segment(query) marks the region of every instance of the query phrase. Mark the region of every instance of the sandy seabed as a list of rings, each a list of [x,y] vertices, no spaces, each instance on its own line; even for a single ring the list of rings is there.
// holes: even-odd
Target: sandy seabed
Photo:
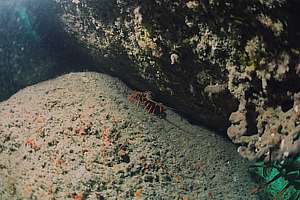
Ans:
[[[170,110],[166,110],[166,120],[146,112],[140,107],[127,101],[127,97],[131,90],[123,83],[117,79],[103,74],[86,72],[69,74],[25,88],[0,104],[0,200],[23,199],[35,199],[39,200],[56,199],[70,199],[77,200],[92,199],[96,200],[119,199],[186,200],[246,200],[259,199],[254,195],[250,195],[250,190],[255,186],[247,173],[248,163],[240,158],[236,151],[236,147],[224,138],[201,127],[192,125]]]

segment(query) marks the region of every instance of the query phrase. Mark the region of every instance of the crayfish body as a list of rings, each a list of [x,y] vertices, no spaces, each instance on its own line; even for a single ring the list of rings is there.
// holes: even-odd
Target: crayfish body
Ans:
[[[142,92],[134,90],[128,97],[128,101],[132,103],[134,103],[138,106],[139,106],[143,107],[146,112],[156,115],[162,118],[164,118],[166,115],[165,110],[166,112],[166,110],[162,103],[153,100],[151,91],[148,91]]]

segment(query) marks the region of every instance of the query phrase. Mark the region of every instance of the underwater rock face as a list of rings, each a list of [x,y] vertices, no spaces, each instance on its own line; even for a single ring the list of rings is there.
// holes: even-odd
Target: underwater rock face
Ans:
[[[115,0],[49,0],[47,6],[43,7],[32,0],[22,0],[30,4],[27,13],[33,13],[41,6],[41,10],[51,8],[53,23],[58,25],[54,31],[63,31],[65,38],[72,38],[64,43],[77,42],[72,48],[88,55],[100,66],[96,70],[110,73],[120,78],[134,88],[142,91],[149,90],[163,102],[176,111],[194,120],[217,130],[225,130],[232,141],[243,146],[239,150],[242,155],[250,159],[266,158],[271,148],[274,159],[281,158],[297,153],[298,145],[292,138],[297,137],[299,124],[297,96],[300,91],[300,45],[298,19],[300,6],[298,0],[236,0],[228,2],[221,0],[190,0],[186,1],[176,0],[135,1]],[[49,77],[47,73],[52,73],[54,59],[41,65],[47,56],[39,58],[37,62],[28,63],[32,68],[27,69],[23,63],[41,49],[37,47],[32,51],[14,46],[16,53],[8,54],[26,57],[19,63],[5,55],[10,51],[0,51],[1,62],[8,62],[1,66],[1,82],[8,88],[11,80],[22,81],[21,75],[28,75],[20,85],[30,84],[42,77]],[[26,11],[21,9],[20,14],[26,26]],[[69,56],[71,60],[77,58],[76,53]],[[4,73],[15,76],[5,78]],[[31,66],[43,66],[45,68],[36,68]],[[22,25],[20,31],[26,29]],[[21,38],[13,35],[10,37]],[[33,32],[27,32],[34,36]],[[269,138],[274,135],[274,139]]]
[[[183,1],[179,0],[171,1],[163,0],[134,2],[122,0],[109,1],[83,0],[73,1],[55,0],[62,8],[61,20],[65,27],[65,31],[71,35],[93,55],[98,62],[130,84],[141,90],[150,90],[164,96],[172,107],[194,119],[215,129],[228,127],[228,118],[231,124],[227,133],[234,143],[243,144],[240,150],[242,155],[250,159],[259,159],[269,155],[269,150],[273,148],[274,159],[281,159],[283,154],[288,155],[296,150],[283,151],[284,142],[288,140],[291,146],[298,146],[287,138],[298,130],[299,119],[298,114],[297,94],[300,90],[299,53],[300,41],[299,37],[300,29],[297,24],[299,5],[297,1],[274,0],[264,1],[259,0],[253,1],[238,0],[229,2],[218,0],[203,1],[197,0]]]
[[[193,126],[172,111],[166,111],[166,119],[162,119],[129,102],[127,96],[132,92],[120,81],[107,75],[96,73],[72,73],[28,87],[20,91],[6,101],[0,103],[0,199],[6,200],[13,199],[104,199],[108,200],[125,199],[205,199],[255,200],[257,196],[249,193],[250,189],[254,187],[247,172],[248,162],[244,160],[234,151],[235,147],[232,143],[221,136],[198,126]]]
[[[235,109],[237,105],[232,96],[226,89],[218,92],[211,92],[204,89],[208,86],[227,85],[226,63],[233,59],[236,53],[235,46],[231,38],[235,36],[228,33],[231,29],[230,24],[223,23],[221,27],[209,26],[219,20],[211,18],[214,14],[206,15],[208,7],[197,2],[169,1],[143,1],[139,2],[123,1],[57,1],[62,6],[63,12],[61,18],[67,33],[78,39],[79,43],[87,48],[88,52],[94,56],[102,69],[111,72],[139,90],[150,90],[157,94],[172,107],[179,112],[188,115],[192,119],[205,124],[215,129],[224,129],[228,124],[229,114]]]

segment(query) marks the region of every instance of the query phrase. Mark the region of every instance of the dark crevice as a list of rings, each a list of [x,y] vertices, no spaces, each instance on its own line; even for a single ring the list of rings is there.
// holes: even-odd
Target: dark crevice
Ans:
[[[246,113],[247,129],[247,135],[252,135],[258,132],[258,130],[256,124],[257,122],[256,121],[258,114],[255,110],[256,109],[256,105],[252,103],[248,103],[246,107],[247,111]]]

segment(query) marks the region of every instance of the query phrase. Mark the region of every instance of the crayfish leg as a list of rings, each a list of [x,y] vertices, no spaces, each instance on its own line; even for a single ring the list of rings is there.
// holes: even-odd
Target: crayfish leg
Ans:
[[[151,110],[155,107],[152,105],[150,105],[149,109],[147,111],[148,113],[152,113],[152,111]]]
[[[154,114],[155,112],[156,105],[154,105],[153,104],[151,113]]]
[[[146,102],[145,104],[145,108],[144,108],[147,112],[150,107],[151,109],[151,103],[150,102]]]
[[[141,101],[140,100],[139,98],[137,101],[137,106],[139,106]]]
[[[164,106],[161,104],[160,103],[159,108],[160,113],[163,113],[165,110]]]

